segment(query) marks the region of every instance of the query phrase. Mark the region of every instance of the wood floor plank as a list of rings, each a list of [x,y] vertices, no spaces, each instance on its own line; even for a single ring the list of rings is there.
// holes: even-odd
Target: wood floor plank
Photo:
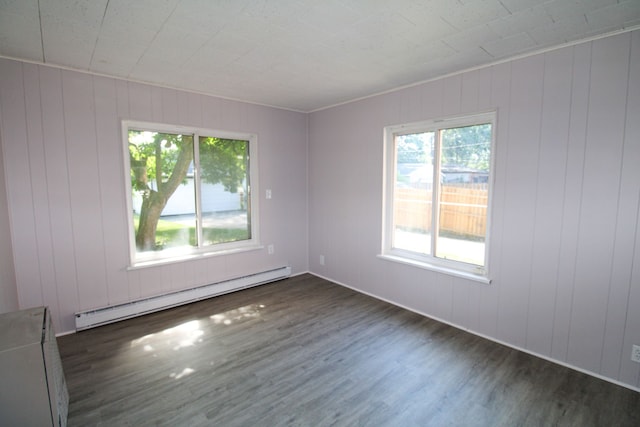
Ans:
[[[70,396],[69,426],[482,426],[511,425],[526,426],[556,425],[579,426],[640,426],[640,393],[615,385],[489,341],[311,275],[307,274],[262,286],[59,338],[59,345]]]

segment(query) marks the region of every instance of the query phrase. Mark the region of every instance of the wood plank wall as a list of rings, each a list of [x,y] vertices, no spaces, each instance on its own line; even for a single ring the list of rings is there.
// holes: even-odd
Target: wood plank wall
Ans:
[[[310,114],[310,268],[312,272],[490,338],[636,388],[640,387],[640,364],[630,361],[632,344],[640,344],[640,227],[638,211],[640,197],[640,78],[640,30],[582,43],[463,73]],[[380,259],[382,224],[382,198],[383,130],[385,126],[477,112],[497,110],[497,147],[490,230],[490,286]]]
[[[51,306],[58,333],[74,330],[73,312],[125,302],[144,297],[215,282],[289,264],[295,273],[307,271],[307,183],[306,179],[307,127],[305,114],[226,100],[202,95],[0,58],[0,130],[18,298],[20,308],[44,305]],[[128,271],[128,244],[121,125],[123,119],[147,121],[253,133],[258,134],[258,165],[260,179],[256,190],[270,188],[273,194],[273,200],[259,199],[261,243],[274,245],[275,253],[268,256],[267,249]]]

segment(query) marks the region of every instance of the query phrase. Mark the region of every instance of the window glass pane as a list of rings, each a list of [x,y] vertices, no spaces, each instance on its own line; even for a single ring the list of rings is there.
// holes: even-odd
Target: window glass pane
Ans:
[[[199,139],[199,154],[201,173],[201,205],[203,236],[203,246],[251,239],[251,224],[249,200],[249,141],[243,140],[225,139],[206,136]]]
[[[195,237],[195,195],[193,179],[193,135],[188,135],[143,131],[129,129],[128,137],[131,172],[132,204],[134,219],[136,253],[167,250],[172,248],[197,245]]]
[[[395,166],[396,170],[393,194],[393,226],[392,247],[423,254],[431,254],[432,202],[432,197],[434,158],[434,132],[419,133],[395,136]]]
[[[489,174],[491,141],[491,124],[477,125],[445,129],[440,132],[441,156],[439,180],[440,190],[439,198],[440,204],[438,222],[438,231],[436,243],[436,257],[443,258],[483,266],[485,262],[485,247],[487,219]]]

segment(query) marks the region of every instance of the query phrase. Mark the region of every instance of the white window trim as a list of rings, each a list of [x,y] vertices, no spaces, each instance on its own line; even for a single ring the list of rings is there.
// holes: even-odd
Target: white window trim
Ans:
[[[495,163],[496,155],[496,130],[497,114],[495,110],[471,115],[458,116],[384,127],[383,179],[382,246],[379,258],[410,265],[487,284],[491,283],[489,271],[489,258],[491,234],[492,202],[494,190]],[[484,267],[457,261],[438,258],[433,255],[421,254],[392,247],[393,225],[393,201],[396,165],[395,160],[395,135],[433,131],[444,128],[468,126],[486,123],[491,123],[492,128],[491,137],[491,153],[489,175],[489,188],[487,218],[487,227],[485,243],[485,260]],[[439,157],[433,161],[439,162]]]
[[[217,256],[262,249],[259,238],[259,207],[258,158],[257,135],[252,133],[235,132],[171,124],[129,120],[122,120],[122,141],[124,165],[124,180],[129,248],[129,261],[128,270],[213,256]],[[251,210],[251,238],[247,240],[219,244],[197,248],[182,248],[174,250],[167,250],[149,253],[141,257],[137,255],[135,240],[135,227],[131,213],[133,210],[131,194],[132,190],[130,172],[130,158],[128,144],[128,133],[130,128],[146,131],[187,134],[194,134],[194,144],[202,135],[228,139],[249,140],[249,156],[250,160],[249,175],[249,194]],[[198,158],[194,158],[195,170],[199,170]],[[195,186],[198,194],[200,185],[198,179]],[[196,203],[198,216],[200,213],[200,208]]]

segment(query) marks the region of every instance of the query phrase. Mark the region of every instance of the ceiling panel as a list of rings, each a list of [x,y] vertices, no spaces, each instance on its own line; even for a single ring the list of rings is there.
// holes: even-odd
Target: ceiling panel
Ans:
[[[449,2],[446,8],[440,12],[443,19],[453,25],[456,29],[461,30],[484,24],[491,21],[509,16],[511,14],[507,8],[498,0],[466,0],[459,2]]]
[[[530,31],[543,26],[550,26],[554,25],[554,20],[545,8],[543,2],[539,5],[529,9],[525,9],[514,13],[506,19],[499,19],[490,21],[487,26],[493,30],[498,37],[507,37],[511,35],[526,31]],[[580,16],[580,14],[572,15],[573,16]],[[558,21],[559,17],[554,18]]]
[[[601,8],[590,11],[586,13],[586,19],[593,31],[598,32],[607,27],[614,28],[618,28],[620,21],[626,27],[640,24],[640,1],[636,0],[631,0],[614,4]]]
[[[525,52],[536,46],[536,42],[534,40],[528,33],[523,32],[502,38],[489,41],[480,46],[493,57],[496,58],[502,58],[518,54],[520,52]]]
[[[28,13],[11,11],[6,9],[0,9],[0,51],[3,55],[20,58],[33,61],[43,61],[43,56],[42,41],[40,35],[40,24],[37,13]]]
[[[640,0],[372,0],[226,0],[0,0],[0,55],[157,84],[300,111],[311,111],[497,61],[600,35],[640,28]]]
[[[92,58],[90,67],[93,72],[109,75],[124,76],[128,76],[142,56],[147,48],[146,45],[120,37],[112,38],[101,35],[96,44]]]

